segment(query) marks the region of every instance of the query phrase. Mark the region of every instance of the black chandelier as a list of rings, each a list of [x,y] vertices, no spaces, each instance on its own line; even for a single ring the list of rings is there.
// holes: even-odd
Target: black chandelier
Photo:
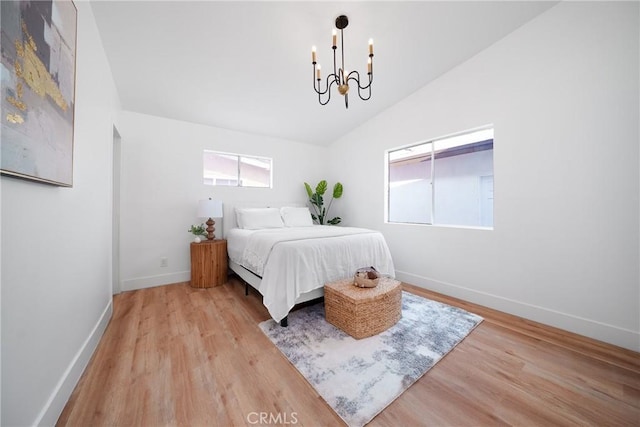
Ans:
[[[343,30],[349,25],[348,17],[344,15],[339,15],[335,21],[335,27],[340,30],[341,48],[341,67],[337,68],[336,54],[337,48],[337,32],[335,28],[332,33],[333,65],[333,73],[327,76],[326,81],[325,89],[322,91],[321,78],[321,67],[316,60],[316,47],[312,46],[313,81],[314,89],[318,96],[319,103],[324,106],[329,102],[331,94],[331,87],[334,83],[337,85],[339,93],[345,97],[345,107],[348,108],[348,101],[349,81],[354,82],[357,86],[358,97],[363,100],[369,100],[371,96],[371,86],[373,79],[373,39],[369,40],[369,55],[367,66],[368,84],[361,86],[360,75],[358,71],[347,72],[345,68],[344,53],[344,43]],[[323,95],[327,95],[325,101],[323,101]]]

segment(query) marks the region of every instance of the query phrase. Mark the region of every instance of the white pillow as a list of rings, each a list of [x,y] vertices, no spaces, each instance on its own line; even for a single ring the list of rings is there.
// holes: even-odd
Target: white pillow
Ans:
[[[284,227],[282,219],[278,208],[247,208],[245,209],[236,209],[237,221],[240,228],[252,230],[267,228],[280,228]]]
[[[239,208],[235,208],[236,221],[237,227],[242,229],[243,227],[241,215],[240,211],[243,210]]]
[[[305,227],[313,225],[311,214],[308,207],[283,207],[280,211],[285,227]]]

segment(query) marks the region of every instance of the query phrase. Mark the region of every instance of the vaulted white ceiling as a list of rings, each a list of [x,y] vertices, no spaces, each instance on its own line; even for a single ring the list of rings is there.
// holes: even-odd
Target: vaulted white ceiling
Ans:
[[[320,145],[328,144],[476,54],[554,5],[556,2],[525,1],[469,2],[265,2],[167,1],[93,1],[92,6],[124,110]],[[343,99],[336,91],[328,105],[321,106],[312,87],[311,45],[316,45],[325,76],[332,64],[331,34],[336,16],[346,13],[350,22],[344,33],[346,69],[365,73],[369,38],[373,38],[375,47],[373,92],[370,101],[362,101],[351,92],[348,110]]]

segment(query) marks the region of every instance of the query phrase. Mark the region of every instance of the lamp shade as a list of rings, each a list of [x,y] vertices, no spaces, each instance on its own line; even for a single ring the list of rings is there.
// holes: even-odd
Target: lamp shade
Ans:
[[[223,205],[221,201],[213,200],[209,199],[207,200],[200,200],[198,207],[198,212],[197,214],[199,218],[223,218]]]

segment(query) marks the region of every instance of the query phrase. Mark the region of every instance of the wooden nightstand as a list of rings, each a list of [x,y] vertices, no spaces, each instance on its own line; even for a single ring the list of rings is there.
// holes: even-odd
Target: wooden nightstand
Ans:
[[[204,240],[199,243],[192,242],[190,247],[191,257],[191,279],[190,286],[197,288],[207,288],[222,285],[227,281],[227,241],[223,239],[217,240]]]

